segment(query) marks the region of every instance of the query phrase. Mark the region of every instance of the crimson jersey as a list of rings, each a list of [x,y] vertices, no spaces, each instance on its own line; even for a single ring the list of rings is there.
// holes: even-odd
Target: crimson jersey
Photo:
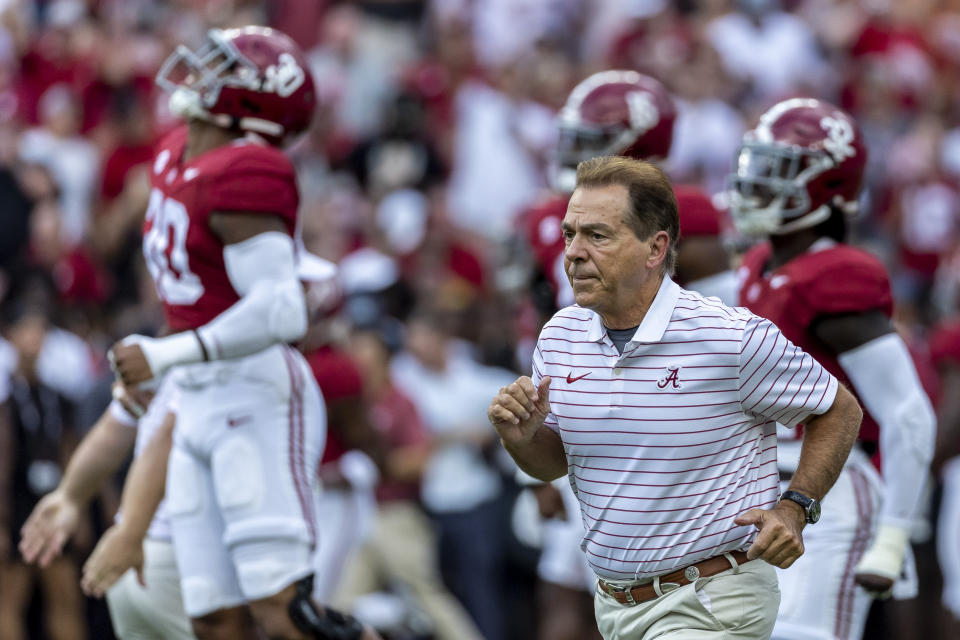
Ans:
[[[738,271],[739,289],[739,302],[754,313],[775,323],[788,339],[811,355],[836,377],[856,393],[833,353],[825,348],[808,330],[813,320],[819,316],[880,310],[890,318],[893,311],[893,299],[887,274],[881,263],[870,254],[844,244],[837,244],[825,249],[807,251],[771,273],[764,272],[773,250],[767,242],[753,248],[746,254]],[[859,440],[875,443],[879,440],[879,427],[865,409]]]
[[[151,192],[143,230],[143,253],[171,331],[190,330],[206,324],[240,299],[228,278],[223,259],[223,244],[210,228],[208,218],[212,212],[259,213],[281,217],[292,237],[294,233],[299,198],[293,166],[281,150],[245,139],[207,151],[187,162],[182,161],[187,138],[187,130],[185,125],[172,131],[158,145],[151,171]]]
[[[559,293],[569,286],[563,264],[565,245],[561,225],[566,212],[569,196],[552,196],[551,197],[526,211],[523,217],[526,237],[537,265],[548,280],[554,293],[558,297],[557,306],[560,307],[572,304],[572,300],[565,300],[561,302]]]
[[[569,198],[565,196],[553,196],[528,210],[524,215],[526,235],[537,264],[546,272],[550,270],[557,257],[563,254],[565,247],[561,226],[562,221],[565,215]]]

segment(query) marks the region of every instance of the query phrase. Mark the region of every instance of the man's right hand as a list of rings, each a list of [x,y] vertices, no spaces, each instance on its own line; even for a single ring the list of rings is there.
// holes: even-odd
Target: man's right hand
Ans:
[[[45,567],[61,553],[66,542],[77,530],[80,518],[80,508],[61,491],[55,490],[42,498],[35,507],[21,530],[21,539],[19,545],[20,552],[27,563],[36,563],[41,567]]]
[[[542,425],[546,416],[550,412],[549,395],[550,376],[546,376],[541,380],[539,386],[535,387],[530,377],[522,376],[508,386],[502,388],[492,401],[488,409],[488,418],[506,445],[523,445],[529,443]]]

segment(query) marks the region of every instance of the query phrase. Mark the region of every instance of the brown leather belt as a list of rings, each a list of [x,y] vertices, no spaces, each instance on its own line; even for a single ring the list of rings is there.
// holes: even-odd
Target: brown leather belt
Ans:
[[[725,555],[717,555],[673,572],[659,576],[659,583],[663,594],[662,586],[673,585],[682,586],[690,584],[699,578],[709,577],[730,569],[734,566]],[[631,588],[617,587],[606,583],[603,579],[599,579],[599,585],[602,590],[623,605],[633,605],[648,601],[658,597],[653,582],[648,582]],[[749,561],[745,551],[733,551],[726,554],[733,557],[738,566]]]

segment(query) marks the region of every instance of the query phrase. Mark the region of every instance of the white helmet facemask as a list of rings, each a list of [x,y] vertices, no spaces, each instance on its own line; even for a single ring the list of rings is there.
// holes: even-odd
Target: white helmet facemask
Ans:
[[[185,119],[195,118],[208,121],[223,126],[230,126],[229,118],[220,123],[221,118],[211,115],[209,109],[216,104],[221,89],[225,86],[254,86],[258,75],[256,66],[240,53],[220,29],[211,29],[203,46],[196,52],[181,44],[165,61],[158,72],[155,80],[157,85],[170,93],[169,106],[171,112]]]
[[[830,217],[830,208],[827,204],[810,211],[811,202],[807,187],[809,181],[835,165],[828,155],[792,146],[745,141],[738,151],[736,161],[736,171],[727,178],[726,186],[732,218],[738,231],[747,235],[770,235],[783,234],[814,226]]]

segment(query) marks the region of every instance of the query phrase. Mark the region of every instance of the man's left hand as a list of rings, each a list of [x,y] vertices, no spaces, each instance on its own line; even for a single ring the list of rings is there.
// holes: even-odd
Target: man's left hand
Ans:
[[[154,373],[139,343],[133,340],[128,339],[115,344],[110,351],[111,366],[120,381],[129,388],[154,378]]]
[[[99,598],[130,568],[135,569],[139,583],[145,585],[143,574],[143,539],[129,534],[121,525],[114,525],[105,532],[89,558],[84,565],[81,586],[86,595]]]
[[[804,552],[802,529],[805,523],[805,514],[799,506],[788,501],[779,503],[771,509],[753,509],[738,516],[734,521],[738,525],[753,525],[760,531],[755,540],[746,552],[749,560],[759,558],[774,566],[785,569],[792,565]]]

